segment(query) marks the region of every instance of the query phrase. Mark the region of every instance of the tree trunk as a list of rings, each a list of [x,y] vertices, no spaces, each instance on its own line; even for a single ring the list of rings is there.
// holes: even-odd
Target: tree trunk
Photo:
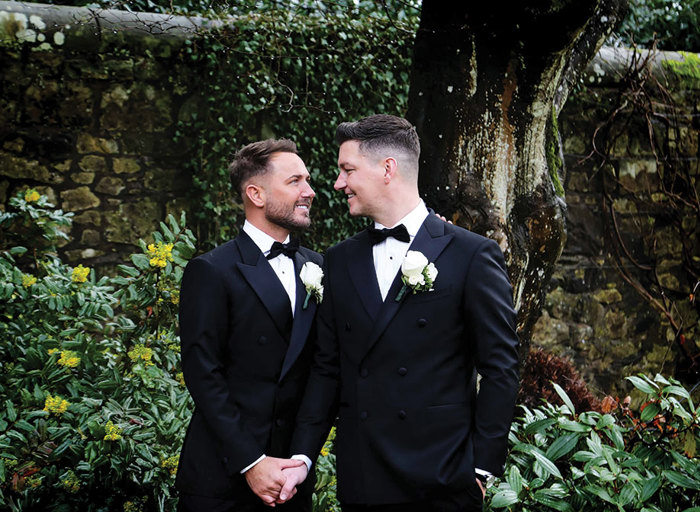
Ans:
[[[426,201],[457,224],[495,239],[504,251],[514,292],[522,356],[527,351],[532,327],[537,319],[552,270],[565,242],[564,209],[566,205],[560,177],[563,167],[556,121],[570,87],[580,70],[596,52],[624,14],[628,0],[563,0],[508,2],[456,2],[449,9],[444,2],[424,0],[416,43],[407,117],[416,125],[422,144],[420,187]]]

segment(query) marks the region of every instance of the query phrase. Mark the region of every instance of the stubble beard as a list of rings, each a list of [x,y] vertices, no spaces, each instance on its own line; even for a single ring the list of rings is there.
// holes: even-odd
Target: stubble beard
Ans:
[[[296,211],[296,207],[294,206],[290,209],[288,209],[282,205],[273,205],[265,212],[266,220],[289,231],[302,231],[309,228],[312,220],[308,216],[300,218],[295,215]]]

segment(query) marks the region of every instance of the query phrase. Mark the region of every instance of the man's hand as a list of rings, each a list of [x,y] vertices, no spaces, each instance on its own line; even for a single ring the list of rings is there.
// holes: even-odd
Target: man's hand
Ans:
[[[267,457],[245,472],[245,477],[248,484],[251,489],[263,502],[267,506],[274,507],[279,498],[280,493],[287,479],[286,475],[283,472],[284,469],[302,466],[306,472],[306,466],[304,462],[300,460],[273,458],[275,457]],[[286,492],[286,499],[290,498],[297,490],[293,489],[294,493],[290,491]]]
[[[281,489],[277,503],[283,503],[292,497],[296,492],[296,486],[302,483],[305,479],[308,473],[307,465],[301,461],[302,463],[300,466],[287,468],[283,469],[283,473],[286,477],[286,481]]]

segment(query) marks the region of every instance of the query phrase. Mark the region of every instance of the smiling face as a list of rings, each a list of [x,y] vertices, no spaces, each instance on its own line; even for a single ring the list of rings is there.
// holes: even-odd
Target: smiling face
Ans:
[[[346,194],[350,213],[353,216],[367,216],[375,219],[382,206],[385,170],[382,159],[361,151],[359,141],[349,140],[340,145],[338,161],[339,175],[334,185],[335,189]]]
[[[315,193],[310,186],[310,176],[305,165],[299,156],[293,153],[279,152],[271,155],[268,164],[268,172],[264,174],[265,206],[264,211],[266,220],[270,223],[289,231],[305,229],[311,225],[310,209]]]

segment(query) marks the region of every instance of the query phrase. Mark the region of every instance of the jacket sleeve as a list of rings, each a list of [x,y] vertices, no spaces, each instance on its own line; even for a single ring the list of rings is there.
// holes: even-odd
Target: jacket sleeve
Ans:
[[[315,461],[330,431],[338,411],[340,372],[339,360],[340,356],[336,333],[330,280],[328,274],[328,256],[324,260],[324,297],[317,312],[317,334],[314,346],[312,366],[301,406],[297,415],[295,429],[291,445],[291,454],[302,454]]]
[[[484,242],[474,255],[465,284],[465,316],[468,328],[467,336],[471,339],[477,372],[481,375],[476,405],[473,436],[474,466],[499,476],[503,473],[508,444],[507,443],[518,391],[518,340],[516,332],[516,316],[512,301],[512,289],[509,282],[502,252],[495,242],[489,240]]]
[[[224,281],[212,264],[203,258],[198,258],[189,262],[184,273],[181,286],[181,297],[179,310],[182,366],[186,385],[194,401],[196,409],[203,417],[216,444],[228,473],[234,475],[263,455],[263,450],[245,426],[239,410],[229,393],[225,370],[225,351],[228,335],[228,323],[232,297],[227,292]]]

